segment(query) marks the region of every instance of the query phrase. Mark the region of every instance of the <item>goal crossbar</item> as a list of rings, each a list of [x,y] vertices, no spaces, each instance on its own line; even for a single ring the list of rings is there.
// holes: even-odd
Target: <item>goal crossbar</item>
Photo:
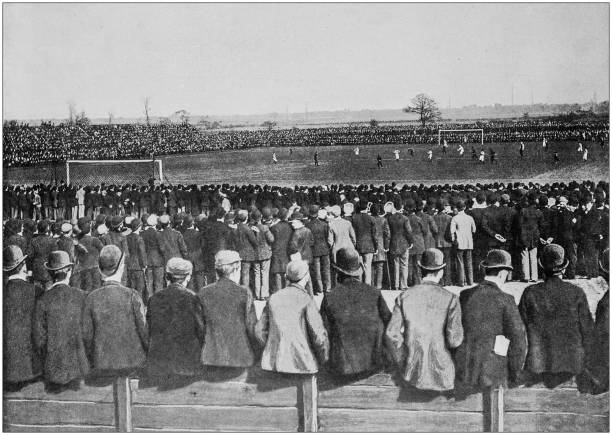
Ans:
[[[484,129],[439,129],[438,132],[438,145],[442,144],[441,143],[441,136],[443,132],[480,132],[481,134],[481,145],[485,144],[484,143]]]
[[[125,164],[133,163],[137,164],[144,163],[150,163],[158,166],[159,176],[160,180],[163,180],[163,176],[162,161],[158,159],[121,159],[119,160],[66,160],[65,166],[66,168],[66,183],[70,185],[70,164]]]

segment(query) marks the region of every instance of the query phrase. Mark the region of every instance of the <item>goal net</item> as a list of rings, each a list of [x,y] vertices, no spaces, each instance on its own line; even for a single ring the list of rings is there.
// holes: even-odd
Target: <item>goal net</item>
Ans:
[[[108,185],[137,184],[146,184],[152,178],[156,181],[163,181],[162,160],[156,160],[148,159],[146,160],[68,160],[66,163],[66,182],[79,185],[97,185],[104,183]]]
[[[441,145],[445,140],[449,146],[451,143],[455,144],[462,143],[460,144],[471,143],[480,143],[482,146],[484,142],[484,129],[440,129],[438,132],[438,145]]]

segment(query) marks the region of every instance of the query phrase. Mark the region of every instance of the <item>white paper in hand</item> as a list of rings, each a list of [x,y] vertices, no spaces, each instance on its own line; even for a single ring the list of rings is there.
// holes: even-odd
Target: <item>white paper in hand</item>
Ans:
[[[300,252],[296,252],[296,253],[290,255],[290,260],[293,261],[298,260],[302,260],[302,258]]]
[[[501,335],[497,335],[495,341],[494,349],[494,353],[501,356],[507,356],[507,354],[510,342],[505,336]]]

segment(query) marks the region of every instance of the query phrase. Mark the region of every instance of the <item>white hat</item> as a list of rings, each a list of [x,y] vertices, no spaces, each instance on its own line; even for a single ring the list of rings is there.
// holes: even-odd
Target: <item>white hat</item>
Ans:
[[[147,225],[152,226],[156,226],[158,221],[158,218],[156,214],[151,214],[147,219]]]

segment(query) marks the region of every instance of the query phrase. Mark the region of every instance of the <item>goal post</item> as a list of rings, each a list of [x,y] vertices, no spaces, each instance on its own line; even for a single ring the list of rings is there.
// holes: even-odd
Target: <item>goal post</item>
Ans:
[[[65,164],[67,184],[99,184],[103,183],[108,184],[145,184],[152,178],[157,181],[163,181],[163,166],[161,159],[134,159],[132,160],[67,160]]]
[[[479,132],[480,134],[480,142],[482,146],[484,143],[484,130],[482,129],[439,129],[438,132],[438,145],[441,145],[442,139],[442,133],[446,132],[457,133],[470,133]]]

